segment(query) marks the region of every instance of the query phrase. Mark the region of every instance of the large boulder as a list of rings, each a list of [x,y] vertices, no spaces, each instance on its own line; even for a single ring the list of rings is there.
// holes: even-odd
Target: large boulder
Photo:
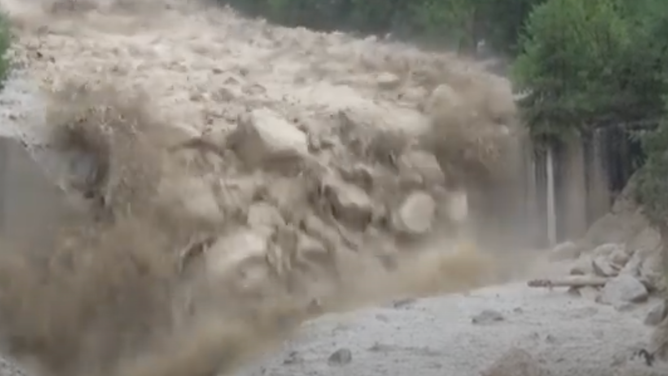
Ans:
[[[227,139],[228,145],[249,168],[262,168],[293,165],[308,154],[308,139],[307,135],[274,111],[267,109],[256,109],[241,117],[236,128]]]

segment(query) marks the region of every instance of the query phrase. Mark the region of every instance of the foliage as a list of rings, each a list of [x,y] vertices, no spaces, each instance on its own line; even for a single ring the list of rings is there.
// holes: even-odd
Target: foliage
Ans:
[[[436,42],[442,46],[455,46],[461,50],[472,51],[479,40],[484,39],[498,52],[509,53],[516,51],[517,39],[524,20],[534,5],[542,3],[547,0],[415,0],[411,1],[397,0],[217,0],[221,3],[228,4],[251,15],[266,17],[272,21],[291,26],[302,26],[318,30],[330,31],[335,29],[374,34],[382,34],[391,33],[405,39]]]
[[[513,71],[515,82],[519,90],[527,91],[528,95],[519,103],[525,121],[534,136],[560,137],[574,130],[579,131],[613,121],[625,120],[624,115],[617,112],[625,109],[628,99],[620,74],[625,68],[622,64],[631,45],[629,24],[617,11],[614,0],[550,0],[534,10],[529,17],[524,37],[520,41],[522,50],[514,64]]]
[[[9,22],[5,14],[0,13],[0,89],[4,87],[4,84],[10,72],[11,67],[11,63],[8,54],[11,45],[12,35],[10,29]]]

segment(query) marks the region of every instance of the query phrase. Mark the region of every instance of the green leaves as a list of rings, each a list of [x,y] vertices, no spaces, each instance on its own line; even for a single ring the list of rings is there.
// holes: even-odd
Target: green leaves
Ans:
[[[640,70],[634,65],[639,34],[633,28],[629,16],[624,16],[620,10],[620,0],[550,0],[534,10],[528,20],[525,34],[521,41],[521,52],[513,66],[513,77],[518,89],[529,91],[529,98],[519,104],[530,129],[536,136],[545,133],[559,136],[575,129],[584,130],[611,122],[622,122],[638,120],[639,113],[631,107],[638,105],[639,99],[646,96],[641,88],[633,84],[636,75],[641,76],[651,74],[651,69]]]

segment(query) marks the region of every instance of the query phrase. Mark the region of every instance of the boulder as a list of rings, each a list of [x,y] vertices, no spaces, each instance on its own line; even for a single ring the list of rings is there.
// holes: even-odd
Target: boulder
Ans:
[[[557,245],[550,251],[549,256],[549,260],[553,261],[576,260],[580,255],[582,249],[573,242],[571,241],[567,241]]]
[[[436,203],[430,195],[422,191],[418,191],[412,193],[405,198],[403,202],[393,214],[393,220],[394,228],[400,232],[412,235],[418,235],[425,234],[431,231],[433,222],[436,212]]]
[[[355,228],[362,229],[366,227],[371,221],[373,213],[373,208],[371,200],[365,191],[357,186],[333,177],[329,177],[323,183],[323,192],[325,199],[331,203],[335,218],[345,224]]]
[[[249,168],[266,168],[289,165],[293,165],[303,159],[308,153],[308,138],[306,134],[272,110],[266,109],[256,109],[240,118],[237,127],[227,138],[227,144]]]
[[[628,303],[636,303],[641,302],[647,299],[649,294],[647,288],[637,279],[629,275],[619,275],[606,283],[601,292],[600,299],[600,303],[609,304],[618,307],[622,306]]]
[[[241,229],[241,230],[217,239],[206,252],[205,256],[207,272],[211,275],[217,277],[227,277],[229,273],[237,269],[244,262],[251,259],[264,260],[268,253],[268,247],[267,238],[262,234],[250,229]]]
[[[436,158],[433,154],[424,151],[416,150],[410,150],[401,155],[398,162],[399,173],[402,177],[409,177],[414,174],[418,175],[426,186],[432,186],[434,185],[441,186],[445,184],[445,176]]]
[[[193,177],[186,177],[177,179],[169,179],[162,182],[159,187],[159,196],[161,201],[178,205],[188,217],[205,221],[209,223],[220,223],[224,218],[224,214],[219,207],[217,199],[210,184],[204,179]]]

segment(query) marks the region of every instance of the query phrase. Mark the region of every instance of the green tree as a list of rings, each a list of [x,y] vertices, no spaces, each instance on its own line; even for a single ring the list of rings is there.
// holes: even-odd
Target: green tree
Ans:
[[[9,22],[5,14],[0,14],[0,88],[3,88],[7,78],[10,72],[11,66],[11,62],[8,53],[11,45],[12,35],[10,29]]]
[[[631,41],[627,22],[617,11],[615,0],[550,0],[536,8],[529,16],[525,33],[520,42],[521,52],[513,65],[513,74],[517,87],[528,94],[518,103],[527,125],[534,137],[559,137],[574,131],[579,131],[611,121],[618,120],[616,114],[623,104],[624,96],[618,96],[624,90],[617,76],[621,69],[619,62],[625,55]]]

